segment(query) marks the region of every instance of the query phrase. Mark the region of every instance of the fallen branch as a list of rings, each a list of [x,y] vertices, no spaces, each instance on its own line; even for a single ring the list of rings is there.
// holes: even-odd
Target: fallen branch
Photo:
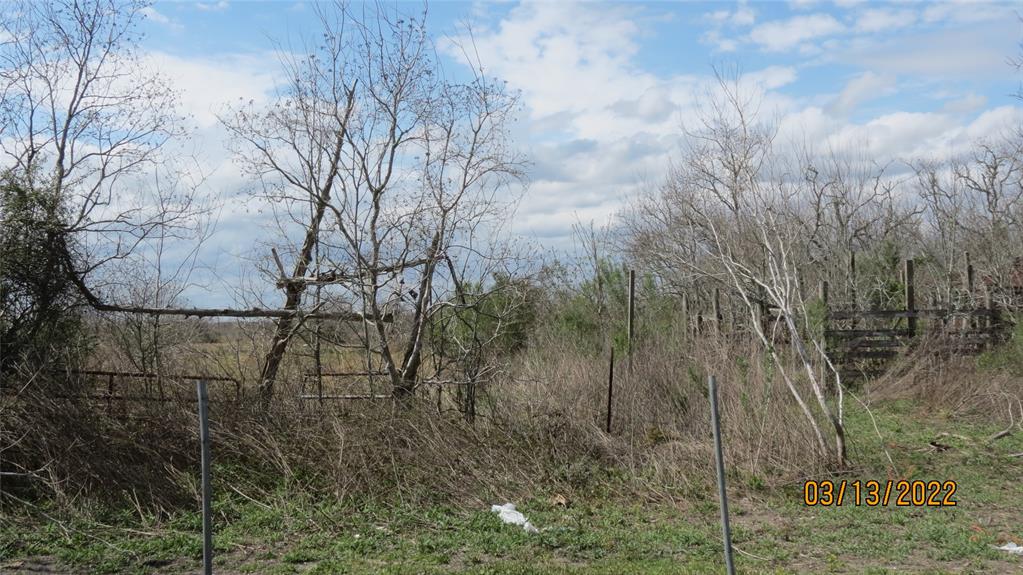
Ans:
[[[255,308],[246,310],[226,308],[156,308],[137,306],[123,306],[99,303],[93,303],[92,307],[98,311],[131,313],[151,315],[172,315],[190,317],[224,317],[247,318],[285,318],[296,317],[306,319],[321,319],[347,321],[377,321],[374,316],[366,316],[357,312],[313,312],[305,313],[300,310],[274,309],[263,309]],[[393,314],[386,314],[379,320],[385,323],[393,322]]]
[[[1010,427],[995,434],[989,437],[986,441],[990,443],[1008,436],[1012,434],[1012,430],[1014,426],[1010,426]]]
[[[994,434],[987,439],[987,442],[990,443],[1002,438],[1006,437],[1012,434],[1014,428],[1020,425],[1016,421],[1014,414],[1012,401],[1010,400],[1008,405],[1009,417],[1009,424],[1005,429]]]

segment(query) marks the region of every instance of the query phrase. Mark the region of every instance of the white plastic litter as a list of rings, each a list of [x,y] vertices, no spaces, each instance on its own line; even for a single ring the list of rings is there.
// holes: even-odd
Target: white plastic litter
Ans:
[[[526,532],[533,533],[538,533],[539,531],[536,527],[531,524],[528,520],[521,512],[517,511],[513,503],[507,503],[503,505],[491,505],[492,512],[497,513],[502,521],[507,524],[521,525]]]
[[[996,548],[998,549],[1015,555],[1019,555],[1023,556],[1023,546],[1020,546],[1013,542],[1009,542],[1002,546]]]

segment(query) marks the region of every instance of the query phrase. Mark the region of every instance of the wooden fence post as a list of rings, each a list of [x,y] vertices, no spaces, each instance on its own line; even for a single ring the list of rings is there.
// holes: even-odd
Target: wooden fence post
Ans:
[[[107,415],[110,416],[112,408],[112,399],[114,392],[114,374],[110,373],[108,376],[107,403]]]
[[[966,287],[968,294],[971,298],[973,297],[975,276],[974,273],[974,269],[972,265],[970,252],[965,252],[966,262]]]
[[[691,329],[690,310],[688,294],[682,293],[682,300],[683,332],[687,340],[689,338]]]
[[[856,258],[855,251],[851,251],[849,261],[849,276],[850,298],[850,304],[853,310],[858,310],[856,278]]]
[[[913,313],[916,311],[915,298],[914,260],[910,258],[904,261],[905,301],[905,310],[911,314],[907,318],[907,326],[911,337],[916,336],[917,319]]]
[[[858,300],[856,282],[856,260],[855,251],[850,251],[849,266],[849,272],[850,306],[853,311],[858,311]],[[858,320],[854,317],[851,324],[854,329],[858,324]]]
[[[992,289],[990,285],[985,284],[984,289],[984,307],[987,313],[986,315],[985,326],[989,331],[992,331],[996,324],[995,312],[992,295]]]
[[[723,319],[721,311],[720,298],[720,289],[715,286],[713,293],[713,303],[714,325],[715,335],[719,337],[722,333],[722,323]]]
[[[971,310],[977,307],[974,299],[975,281],[975,274],[971,259],[970,253],[966,251],[966,287],[969,304]],[[972,315],[964,319],[964,328],[976,328],[978,324],[976,315]]]

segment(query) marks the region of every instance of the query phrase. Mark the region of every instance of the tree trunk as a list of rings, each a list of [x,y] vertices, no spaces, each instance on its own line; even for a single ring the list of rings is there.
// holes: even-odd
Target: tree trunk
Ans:
[[[278,319],[270,348],[265,358],[261,372],[259,394],[264,408],[268,408],[273,399],[276,377],[290,339],[299,324],[293,315]],[[318,199],[317,207],[309,226],[291,277],[300,277],[306,275],[318,237],[318,233],[330,194],[330,183],[328,183],[323,193]],[[285,288],[286,298],[283,310],[297,310],[306,287],[304,283],[296,282],[288,282]]]

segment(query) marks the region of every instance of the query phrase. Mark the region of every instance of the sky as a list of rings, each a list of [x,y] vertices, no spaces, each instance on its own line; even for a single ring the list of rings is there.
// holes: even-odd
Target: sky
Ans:
[[[436,2],[429,4],[427,22],[446,73],[454,77],[467,73],[456,45],[466,43],[469,29],[486,73],[521,93],[523,108],[513,129],[514,145],[529,156],[528,183],[513,222],[513,232],[544,246],[567,250],[573,222],[604,224],[633,195],[663,179],[672,159],[678,157],[684,131],[697,123],[699,103],[712,89],[715,69],[740,69],[744,84],[758,96],[761,117],[775,125],[780,141],[810,143],[817,149],[858,149],[880,162],[954,154],[978,139],[995,136],[1023,121],[1023,101],[1016,97],[1023,75],[1010,62],[1021,53],[1023,3],[891,3],[799,0],[790,2],[499,2]],[[202,255],[208,265],[238,261],[252,246],[251,213],[258,208],[244,191],[251,186],[232,161],[216,116],[229,101],[270,98],[276,79],[275,42],[298,36],[316,27],[311,3],[294,1],[258,2],[211,0],[207,2],[157,2],[147,10],[142,51],[181,91],[182,104],[196,127],[189,144],[209,175],[204,185],[225,201],[217,232]],[[424,5],[409,3],[400,6],[414,12]],[[219,303],[220,296],[198,296]]]

